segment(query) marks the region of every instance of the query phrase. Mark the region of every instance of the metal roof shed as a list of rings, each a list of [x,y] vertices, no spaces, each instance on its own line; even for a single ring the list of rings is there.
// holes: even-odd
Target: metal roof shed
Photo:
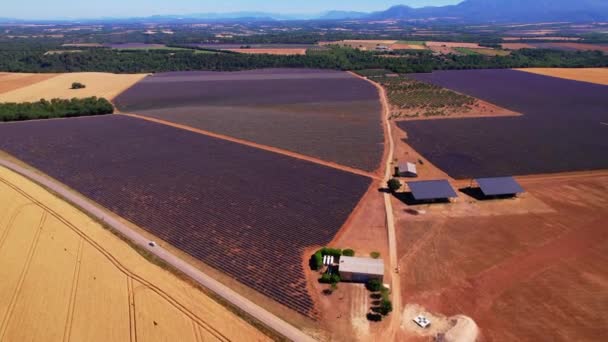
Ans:
[[[382,280],[384,273],[384,263],[382,259],[377,259],[356,257],[340,256],[339,271],[341,279],[347,281],[356,281],[365,282],[371,279],[377,279]]]
[[[398,164],[396,172],[397,175],[400,176],[416,177],[417,175],[417,169],[416,164],[409,162],[402,162]]]
[[[457,197],[456,193],[450,184],[447,180],[431,180],[427,181],[407,182],[410,189],[415,200],[421,201],[430,200],[448,199]]]
[[[475,180],[479,186],[482,192],[486,196],[504,196],[508,195],[513,196],[524,192],[523,188],[520,185],[513,177],[494,177],[492,178],[479,178]]]

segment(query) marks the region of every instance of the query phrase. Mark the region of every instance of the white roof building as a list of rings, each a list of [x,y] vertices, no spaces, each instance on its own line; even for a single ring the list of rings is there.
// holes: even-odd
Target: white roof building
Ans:
[[[342,280],[351,281],[367,281],[370,279],[377,279],[382,280],[384,273],[384,263],[382,259],[377,259],[356,257],[340,256],[339,270]]]

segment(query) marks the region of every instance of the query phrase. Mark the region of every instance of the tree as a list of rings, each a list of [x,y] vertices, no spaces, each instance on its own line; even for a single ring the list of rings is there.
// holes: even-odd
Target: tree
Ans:
[[[383,285],[381,281],[377,279],[371,279],[366,283],[366,287],[369,291],[373,292],[377,292],[380,291],[383,287]]]
[[[73,82],[71,88],[72,89],[83,89],[87,87],[83,84],[78,82]]]
[[[312,255],[311,260],[311,268],[314,270],[318,270],[322,268],[323,264],[323,256],[320,250],[316,252],[316,253]]]
[[[342,255],[346,256],[350,256],[351,257],[355,255],[355,251],[352,249],[345,249],[342,251]]]
[[[398,179],[394,178],[391,178],[387,183],[387,185],[390,191],[393,192],[394,192],[400,189],[401,187],[401,183]]]
[[[375,251],[374,251],[370,253],[370,256],[375,259],[378,259],[379,258],[381,254],[379,252]]]

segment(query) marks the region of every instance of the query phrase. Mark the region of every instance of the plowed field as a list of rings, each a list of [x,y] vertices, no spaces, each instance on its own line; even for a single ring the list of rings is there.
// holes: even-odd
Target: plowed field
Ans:
[[[16,73],[0,73],[0,94],[1,94],[32,85],[39,82],[47,80],[56,76],[56,74],[38,74]]]
[[[185,341],[268,340],[266,336],[188,284],[147,261],[125,243],[79,211],[26,179],[0,167],[0,280],[0,341]]]

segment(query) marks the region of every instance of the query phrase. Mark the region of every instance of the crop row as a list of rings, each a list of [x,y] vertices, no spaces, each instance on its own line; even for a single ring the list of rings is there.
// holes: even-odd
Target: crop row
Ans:
[[[188,254],[297,312],[313,317],[315,313],[313,302],[307,290],[301,259],[303,250],[311,246],[327,244],[336,234],[369,185],[370,179],[300,160],[174,128],[124,116],[107,116],[75,119],[39,121],[0,126],[0,148],[53,177]],[[106,132],[112,132],[112,138],[108,139]]]

